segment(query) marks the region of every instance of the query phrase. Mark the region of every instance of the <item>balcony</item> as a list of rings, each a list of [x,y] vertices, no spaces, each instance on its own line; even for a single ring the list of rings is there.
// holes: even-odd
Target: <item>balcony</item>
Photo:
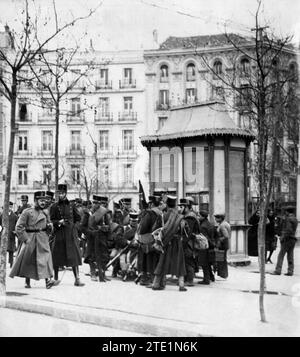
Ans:
[[[41,112],[43,113],[38,113],[38,123],[41,124],[55,124],[55,113],[47,112]]]
[[[156,110],[159,111],[164,111],[169,110],[171,106],[170,105],[169,101],[165,103],[156,102]]]
[[[125,89],[136,88],[136,80],[130,80],[132,81],[126,80],[119,80],[119,89]]]
[[[78,146],[72,146],[68,148],[67,148],[66,152],[66,156],[68,157],[83,158],[85,157],[85,148]]]
[[[169,77],[167,76],[162,76],[164,77],[160,77],[160,83],[168,83],[169,81]]]
[[[54,156],[55,154],[53,149],[47,150],[45,150],[41,148],[37,152],[37,156],[44,159],[45,158],[54,158]]]
[[[14,152],[14,156],[19,158],[24,157],[26,157],[27,158],[32,156],[32,154],[31,150],[22,150],[16,149]]]
[[[66,120],[67,124],[81,124],[85,122],[85,116],[84,112],[79,112],[73,113],[75,112],[71,112],[67,114],[67,116]]]
[[[112,88],[112,81],[100,80],[96,80],[95,84],[96,90],[111,90]]]
[[[105,111],[101,111],[96,113],[94,119],[95,123],[101,123],[101,124],[106,122],[111,123],[113,120],[113,113],[111,112]]]
[[[129,111],[125,111],[123,112],[119,112],[118,115],[118,121],[121,122],[129,122],[131,121],[136,122],[137,120],[137,112]]]
[[[186,81],[189,82],[194,82],[196,79],[196,75],[194,74],[189,74],[189,72],[186,76]]]
[[[27,114],[25,115],[19,115],[16,119],[16,123],[19,124],[25,125],[32,124],[32,115]]]

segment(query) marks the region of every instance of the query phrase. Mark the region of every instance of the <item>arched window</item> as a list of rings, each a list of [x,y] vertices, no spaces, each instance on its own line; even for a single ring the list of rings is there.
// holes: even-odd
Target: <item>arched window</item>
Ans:
[[[220,60],[216,60],[213,65],[213,68],[214,74],[219,75],[221,75],[223,71],[222,66],[222,62]]]
[[[249,74],[250,72],[250,62],[247,58],[243,58],[241,61],[241,68],[242,74]]]
[[[167,82],[168,80],[168,66],[166,65],[162,65],[160,68],[160,81],[163,82]]]
[[[187,65],[186,70],[186,80],[189,81],[195,81],[196,74],[195,65],[192,63],[191,63]]]

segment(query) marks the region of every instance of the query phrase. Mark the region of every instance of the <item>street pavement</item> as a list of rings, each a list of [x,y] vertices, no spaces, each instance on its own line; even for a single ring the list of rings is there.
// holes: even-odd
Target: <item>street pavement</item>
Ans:
[[[170,281],[165,290],[155,291],[136,284],[131,281],[124,282],[119,279],[114,279],[105,283],[93,282],[86,274],[90,268],[84,263],[80,268],[81,279],[86,285],[82,287],[75,287],[72,271],[60,272],[61,284],[49,290],[45,290],[44,281],[32,281],[32,289],[24,289],[24,278],[7,278],[7,295],[1,302],[3,307],[25,311],[39,313],[62,319],[106,327],[138,334],[152,336],[172,337],[193,336],[275,336],[300,336],[300,245],[295,248],[295,274],[291,277],[283,275],[287,270],[286,257],[281,277],[268,274],[274,270],[279,247],[272,257],[274,264],[267,264],[265,306],[267,323],[261,323],[259,309],[259,279],[257,258],[251,258],[251,265],[242,267],[229,267],[229,277],[225,280],[216,276],[216,282],[207,286],[197,284],[202,273],[196,278],[194,287],[188,287],[188,291],[179,293],[177,284]],[[2,320],[0,309],[0,327]]]

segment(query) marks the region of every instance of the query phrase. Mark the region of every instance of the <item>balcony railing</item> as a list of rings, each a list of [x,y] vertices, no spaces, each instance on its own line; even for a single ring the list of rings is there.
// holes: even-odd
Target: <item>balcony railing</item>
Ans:
[[[156,105],[156,110],[169,110],[171,106],[170,105],[169,101],[165,103],[163,103],[157,102]]]
[[[191,81],[195,81],[196,79],[195,73],[194,75],[190,74],[187,74],[186,77],[186,81],[191,82]]]
[[[67,148],[66,152],[66,156],[70,156],[81,157],[85,156],[85,148],[81,147],[78,147],[72,146],[68,148]]]
[[[97,112],[95,115],[95,122],[112,122],[113,120],[113,113],[111,112],[104,111],[100,112]]]
[[[85,122],[85,116],[84,112],[71,112],[67,114],[67,123],[81,123]]]
[[[132,81],[126,80],[119,80],[119,88],[122,89],[127,88],[125,89],[132,88],[136,88],[136,80],[130,80]]]
[[[41,112],[43,113],[38,113],[38,121],[39,123],[48,122],[54,122],[55,120],[55,113],[47,112]]]
[[[168,83],[169,81],[169,77],[167,76],[168,77],[163,76],[165,77],[160,77],[160,82],[163,83]]]
[[[112,89],[112,81],[98,80],[96,80],[95,85],[96,89]]]
[[[19,115],[16,120],[19,123],[24,123],[24,124],[28,123],[32,123],[32,119],[31,115],[27,114],[23,115]]]
[[[137,112],[129,111],[125,111],[123,112],[119,112],[118,115],[118,120],[119,122],[128,121],[135,121],[136,123],[137,119]]]
[[[33,155],[32,154],[31,150],[22,150],[16,149],[14,152],[14,156],[24,156],[28,157]]]
[[[44,150],[42,147],[41,149],[37,151],[37,156],[44,157],[50,157],[54,156],[54,150],[52,149],[48,150]]]

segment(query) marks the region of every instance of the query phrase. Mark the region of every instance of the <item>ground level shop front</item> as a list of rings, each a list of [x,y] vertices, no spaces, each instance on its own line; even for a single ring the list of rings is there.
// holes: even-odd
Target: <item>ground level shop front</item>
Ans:
[[[166,123],[156,134],[142,137],[142,144],[148,148],[150,159],[150,192],[157,189],[176,194],[178,198],[188,196],[193,196],[197,205],[197,209],[208,209],[212,222],[214,213],[226,212],[226,219],[230,222],[232,229],[232,234],[229,253],[229,260],[236,261],[247,261],[247,250],[247,158],[248,146],[254,135],[246,130],[238,128],[227,113],[224,104],[216,102],[173,109]]]

